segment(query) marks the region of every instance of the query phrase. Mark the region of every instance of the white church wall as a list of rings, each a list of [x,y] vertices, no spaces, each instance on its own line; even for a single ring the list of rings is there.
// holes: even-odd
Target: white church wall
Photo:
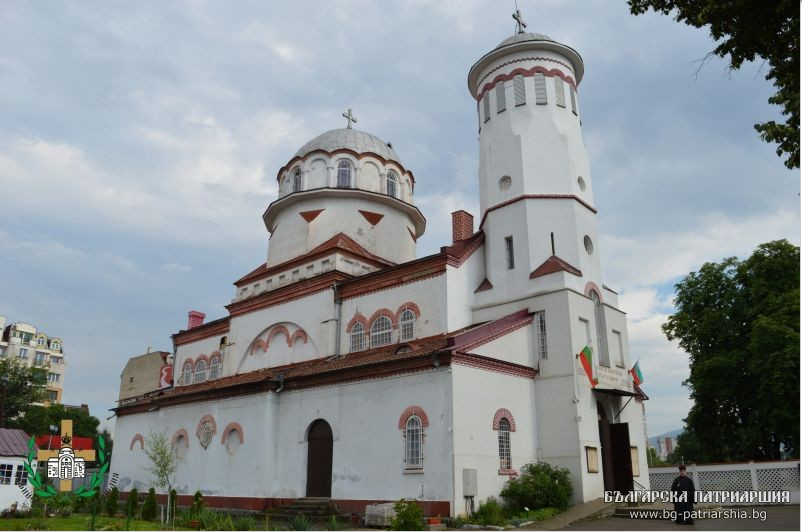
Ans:
[[[447,291],[446,320],[445,331],[454,331],[468,326],[474,323],[472,309],[476,301],[475,291],[485,278],[485,268],[484,245],[478,249],[462,264],[458,267],[447,266],[445,281]]]
[[[382,192],[380,176],[380,169],[376,162],[369,160],[362,162],[357,173],[358,178],[356,187],[363,190],[367,190],[373,192]]]
[[[277,443],[276,474],[273,479],[274,497],[304,497],[306,488],[307,452],[306,434],[311,423],[318,419],[326,419],[333,431],[333,466],[332,499],[353,499],[396,500],[402,497],[423,500],[451,500],[451,414],[450,375],[447,368],[372,381],[368,381],[296,391],[286,391],[279,394],[279,438]],[[430,425],[424,429],[423,470],[404,471],[404,432],[398,428],[399,420],[406,407],[417,406],[423,409]]]
[[[510,476],[499,474],[500,466],[498,432],[493,429],[494,416],[499,409],[507,409],[513,416],[516,430],[510,433],[511,469],[519,470],[524,465],[537,460],[537,415],[535,411],[535,380],[497,373],[459,365],[452,365],[454,413],[453,429],[454,433],[454,514],[465,514],[465,500],[463,494],[463,470],[476,468],[478,495],[474,499],[475,506],[490,496],[497,496]]]
[[[175,358],[174,379],[176,383],[181,375],[183,367],[187,361],[191,361],[194,367],[195,363],[201,355],[210,356],[215,352],[220,350],[221,339],[225,336],[228,337],[227,334],[213,336],[177,346]],[[225,370],[226,364],[225,355],[223,361],[223,367]]]
[[[477,347],[471,349],[471,352],[480,355],[530,367],[536,367],[537,362],[536,357],[536,350],[533,340],[533,325],[520,328],[492,341]]]

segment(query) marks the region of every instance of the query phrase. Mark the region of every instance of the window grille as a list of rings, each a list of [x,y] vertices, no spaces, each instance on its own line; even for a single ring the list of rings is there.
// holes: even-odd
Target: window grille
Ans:
[[[301,190],[301,180],[302,180],[300,167],[299,168],[295,170],[295,171],[293,179],[293,192],[300,192]]]
[[[556,97],[556,104],[561,107],[565,108],[566,104],[565,100],[564,83],[563,79],[558,76],[554,76],[555,87]]]
[[[398,196],[397,192],[398,184],[398,178],[394,172],[388,172],[386,179],[386,191],[389,196],[396,197]]]
[[[380,316],[375,320],[371,326],[371,347],[376,347],[390,344],[392,340],[392,321],[386,316]]]
[[[221,369],[220,358],[219,356],[213,356],[210,361],[210,365],[209,376],[210,380],[219,378],[221,373]]]
[[[0,485],[10,485],[13,471],[13,464],[0,464]]]
[[[361,351],[365,349],[365,339],[364,328],[361,323],[355,323],[351,329],[350,336],[351,352]]]
[[[338,165],[337,182],[337,187],[342,188],[350,188],[352,180],[352,167],[350,161],[340,161]]]
[[[405,458],[406,468],[411,469],[417,469],[422,468],[422,428],[421,419],[414,415],[406,421],[405,440]]]
[[[541,360],[548,358],[546,327],[545,311],[540,311],[535,314],[535,320],[536,332],[538,340],[538,347]]]
[[[18,486],[26,486],[28,482],[28,474],[22,466],[18,466],[15,473],[15,477],[14,484]]]
[[[192,368],[192,364],[188,360],[183,367],[182,374],[181,378],[182,384],[186,385],[191,384]]]
[[[490,118],[490,112],[489,93],[485,92],[482,99],[483,101],[483,106],[484,122],[486,122],[491,119]]]
[[[594,308],[597,344],[599,355],[599,364],[606,367],[610,367],[609,353],[606,338],[606,324],[604,312],[604,307],[599,296],[595,290],[591,290],[590,297],[594,304]]]
[[[526,104],[525,85],[524,76],[520,75],[514,76],[513,81],[515,104],[517,106]]]
[[[510,421],[503,417],[499,422],[498,436],[500,469],[505,470],[511,470],[511,458],[510,435]]]
[[[413,311],[407,308],[401,315],[399,320],[400,336],[400,340],[403,341],[414,339],[414,332],[416,317]]]
[[[505,84],[502,80],[496,84],[495,90],[496,94],[497,105],[496,108],[498,114],[506,110],[506,95]]]
[[[201,383],[206,380],[207,372],[207,364],[205,360],[199,360],[195,366],[194,379],[194,383]]]
[[[570,95],[571,105],[571,109],[573,113],[573,114],[577,115],[577,108],[576,93],[574,89],[574,87],[569,85]]]
[[[536,73],[534,76],[535,94],[536,100],[536,104],[541,105],[547,104],[547,94],[546,87],[545,78],[544,74],[540,73]]]
[[[199,440],[201,444],[204,448],[207,448],[213,437],[214,429],[211,421],[205,421],[201,426],[199,430]]]

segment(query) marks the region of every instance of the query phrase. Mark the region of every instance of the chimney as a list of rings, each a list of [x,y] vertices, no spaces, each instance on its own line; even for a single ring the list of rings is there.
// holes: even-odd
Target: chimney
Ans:
[[[452,239],[454,243],[458,241],[466,239],[472,236],[474,232],[473,229],[473,215],[464,210],[459,210],[452,213]]]
[[[188,324],[187,329],[192,329],[199,326],[203,325],[204,320],[206,315],[198,311],[192,310],[188,314]]]

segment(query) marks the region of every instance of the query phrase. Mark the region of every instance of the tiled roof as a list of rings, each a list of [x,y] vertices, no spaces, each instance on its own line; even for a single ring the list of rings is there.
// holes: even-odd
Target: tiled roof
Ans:
[[[23,457],[27,455],[29,437],[23,430],[17,429],[0,429],[0,456],[16,456]]]
[[[529,279],[532,279],[552,273],[560,271],[564,271],[580,277],[582,275],[581,271],[564,260],[554,255],[552,255],[543,263],[530,273]]]

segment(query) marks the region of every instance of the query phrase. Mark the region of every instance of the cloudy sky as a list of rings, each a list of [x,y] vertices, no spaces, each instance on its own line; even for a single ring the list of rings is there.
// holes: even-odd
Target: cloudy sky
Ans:
[[[171,350],[170,335],[186,325],[187,310],[199,309],[213,319],[222,316],[233,294],[232,282],[266,259],[267,234],[259,217],[276,195],[275,173],[305,141],[324,131],[345,125],[340,113],[353,106],[361,128],[391,142],[417,179],[416,202],[428,219],[427,233],[419,242],[419,256],[429,254],[450,241],[450,211],[462,208],[478,213],[476,117],[465,79],[472,63],[513,31],[513,0],[302,1],[288,2],[190,0],[166,2],[4,2],[0,19],[0,314],[62,337],[69,362],[64,402],[87,404],[104,422],[117,397],[120,373],[127,359],[149,348]],[[698,60],[715,47],[707,33],[656,15],[631,16],[623,0],[518,1],[530,28],[573,46],[584,58],[587,73],[579,89],[585,139],[591,163],[606,284],[621,292],[621,306],[628,314],[632,353],[645,372],[650,436],[680,427],[691,403],[681,383],[688,375],[687,356],[665,339],[659,328],[672,309],[673,284],[685,273],[726,256],[746,256],[760,243],[784,237],[799,244],[799,175],[785,169],[771,147],[758,139],[751,125],[778,115],[766,101],[772,92],[760,63],[729,73],[724,60],[712,59],[697,74]]]

